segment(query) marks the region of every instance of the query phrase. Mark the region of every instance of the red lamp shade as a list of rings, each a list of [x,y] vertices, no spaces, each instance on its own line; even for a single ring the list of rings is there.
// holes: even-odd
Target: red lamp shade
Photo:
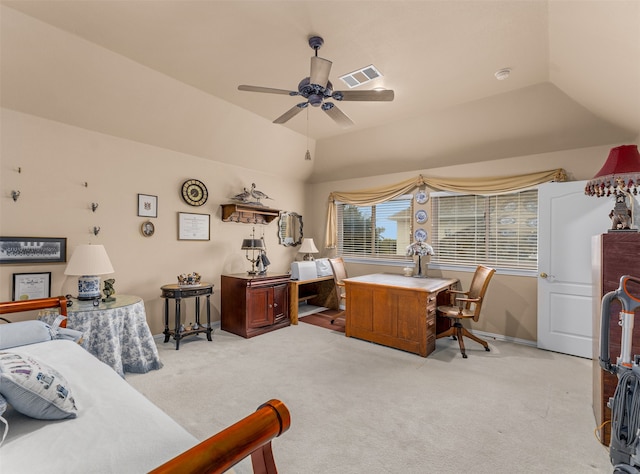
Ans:
[[[585,194],[598,197],[609,196],[616,193],[616,189],[620,188],[621,191],[630,192],[637,196],[640,185],[640,155],[637,145],[623,145],[611,149],[608,157],[605,163],[598,173],[587,184],[585,188]]]

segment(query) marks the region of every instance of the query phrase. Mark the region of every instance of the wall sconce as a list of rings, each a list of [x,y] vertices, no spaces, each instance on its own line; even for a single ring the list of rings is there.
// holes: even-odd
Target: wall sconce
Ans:
[[[101,229],[99,228],[101,227],[94,226],[93,229],[93,233],[96,237],[98,235]]]
[[[20,195],[20,191],[12,190],[11,192],[11,196],[14,202],[16,202],[18,199]]]
[[[96,211],[99,205],[98,203],[92,202],[91,204],[91,208],[93,212],[97,212]]]

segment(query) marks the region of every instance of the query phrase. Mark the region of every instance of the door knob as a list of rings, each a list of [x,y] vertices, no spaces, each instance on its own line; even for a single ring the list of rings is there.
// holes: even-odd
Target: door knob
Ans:
[[[543,272],[541,274],[540,272],[540,277],[544,279],[546,279],[548,277],[547,273]]]

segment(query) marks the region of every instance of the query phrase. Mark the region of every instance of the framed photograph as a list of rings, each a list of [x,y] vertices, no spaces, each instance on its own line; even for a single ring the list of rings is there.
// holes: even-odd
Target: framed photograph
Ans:
[[[51,296],[51,272],[40,272],[36,273],[13,273],[13,286],[12,301],[29,300],[40,298],[47,298]]]
[[[150,221],[145,221],[141,226],[141,233],[146,237],[150,237],[154,234],[155,230],[155,228],[154,224]]]
[[[20,237],[0,237],[0,264],[29,264],[52,263],[59,263],[66,262],[67,248],[67,238]]]
[[[158,200],[157,196],[151,195],[142,194],[138,194],[138,216],[144,217],[148,217],[157,218],[157,208]]]
[[[188,213],[178,212],[178,240],[210,240],[210,214],[204,214]]]

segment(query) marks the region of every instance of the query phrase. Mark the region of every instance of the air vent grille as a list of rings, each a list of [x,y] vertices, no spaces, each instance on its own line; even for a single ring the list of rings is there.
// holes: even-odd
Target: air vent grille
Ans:
[[[361,85],[371,81],[379,77],[382,77],[382,73],[373,65],[370,65],[342,76],[340,78],[349,88],[353,88]]]

